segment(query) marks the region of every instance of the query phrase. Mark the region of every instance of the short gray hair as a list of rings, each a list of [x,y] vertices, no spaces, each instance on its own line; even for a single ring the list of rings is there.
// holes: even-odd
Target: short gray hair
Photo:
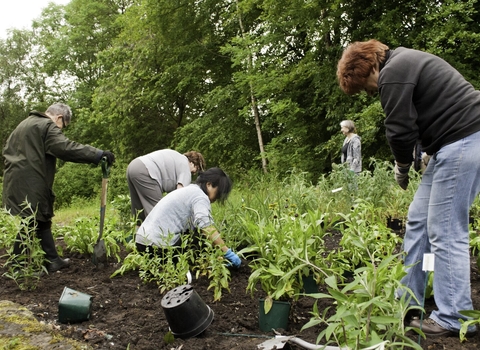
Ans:
[[[343,120],[340,124],[341,127],[345,127],[347,128],[350,133],[351,131],[351,133],[355,131],[355,125],[353,121],[351,120]]]
[[[67,105],[62,103],[55,103],[48,107],[46,111],[46,113],[57,116],[58,115],[62,115],[64,119],[65,124],[69,124],[71,120],[72,114],[71,108]]]

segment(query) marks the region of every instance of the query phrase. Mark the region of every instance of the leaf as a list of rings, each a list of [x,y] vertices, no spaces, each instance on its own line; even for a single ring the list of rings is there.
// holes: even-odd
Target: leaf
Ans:
[[[371,316],[370,320],[375,323],[382,324],[396,324],[400,323],[401,320],[400,319],[396,317],[386,316]]]
[[[170,331],[166,333],[164,337],[164,342],[167,344],[173,344],[175,340],[173,333]]]
[[[264,300],[264,310],[265,314],[268,314],[271,309],[273,305],[273,299],[270,297],[266,297]]]
[[[465,316],[477,319],[480,319],[480,311],[478,310],[460,310],[459,313]]]

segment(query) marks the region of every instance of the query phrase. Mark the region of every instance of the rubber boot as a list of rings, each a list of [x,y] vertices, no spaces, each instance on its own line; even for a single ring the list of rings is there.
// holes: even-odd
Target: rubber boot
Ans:
[[[63,259],[59,257],[56,248],[52,233],[50,228],[46,229],[42,229],[37,231],[37,235],[40,239],[41,245],[45,253],[45,257],[47,261],[47,271],[50,273],[55,272],[70,265],[70,259]]]
[[[24,247],[22,245],[23,239],[22,234],[20,231],[17,235],[12,252],[15,257],[13,261],[13,270],[18,279],[24,278],[24,273],[23,269],[25,268],[25,262],[23,258],[19,259],[17,257],[29,255],[29,251]],[[36,277],[40,278],[43,274],[43,271],[37,271],[32,274],[31,277]]]
[[[24,247],[22,247],[22,236],[20,232],[18,232],[14,244],[12,255],[14,256],[10,264],[17,271],[21,270],[21,266],[25,265],[24,264],[24,260],[19,256],[26,254],[28,254],[28,252],[24,251]]]

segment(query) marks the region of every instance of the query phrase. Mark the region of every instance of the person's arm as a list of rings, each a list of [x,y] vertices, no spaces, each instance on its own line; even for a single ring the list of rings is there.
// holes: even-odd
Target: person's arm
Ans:
[[[46,153],[64,161],[79,163],[91,163],[98,164],[103,156],[104,151],[88,145],[84,145],[68,139],[56,125],[52,122],[47,128],[44,144]]]
[[[228,248],[223,240],[220,235],[220,234],[216,228],[212,226],[202,229],[202,233],[208,237],[213,243],[221,249],[225,257],[229,262],[228,266],[233,266],[237,268],[241,267],[241,259],[232,250]]]
[[[351,144],[352,156],[352,163],[351,170],[352,170],[356,171],[359,166],[360,166],[361,162],[361,142],[359,137],[355,137],[351,140],[352,146]]]
[[[224,253],[228,251],[228,248],[223,240],[220,235],[220,234],[216,228],[212,226],[202,229],[202,233],[210,240],[216,245],[220,247],[220,248]]]

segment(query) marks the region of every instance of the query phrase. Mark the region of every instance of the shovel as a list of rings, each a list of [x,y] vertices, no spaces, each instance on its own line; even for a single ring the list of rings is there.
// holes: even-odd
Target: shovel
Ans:
[[[94,247],[93,262],[98,268],[99,263],[105,263],[107,260],[105,243],[102,238],[104,225],[105,213],[106,206],[107,192],[109,169],[106,157],[103,157],[101,161],[102,173],[103,173],[102,182],[101,200],[100,215],[100,225],[99,236],[96,243]]]

